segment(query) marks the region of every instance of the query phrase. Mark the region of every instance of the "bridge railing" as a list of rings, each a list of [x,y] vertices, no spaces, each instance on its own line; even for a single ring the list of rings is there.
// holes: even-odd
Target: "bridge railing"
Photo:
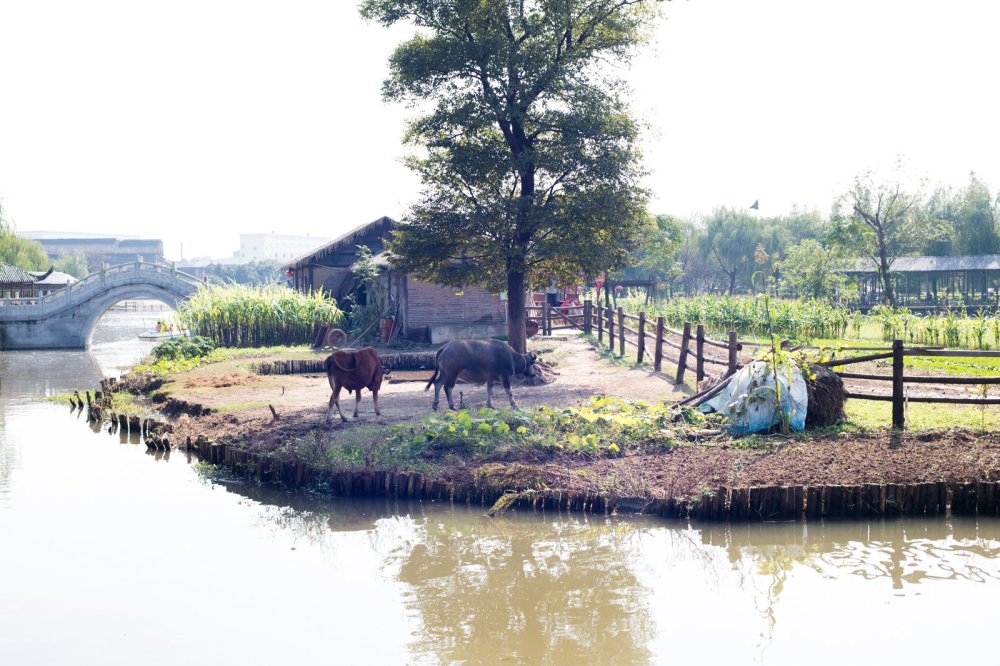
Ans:
[[[68,286],[41,297],[15,298],[0,298],[0,308],[17,308],[19,314],[32,314],[58,307],[71,299],[82,300],[92,294],[133,276],[146,278],[156,276],[158,283],[167,282],[178,282],[191,286],[202,284],[202,280],[182,272],[177,271],[175,267],[139,261],[109,267],[90,274],[84,278]]]

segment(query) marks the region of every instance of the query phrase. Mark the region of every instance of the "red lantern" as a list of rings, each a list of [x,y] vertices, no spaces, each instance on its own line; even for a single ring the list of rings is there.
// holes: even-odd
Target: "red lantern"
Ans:
[[[293,270],[289,269],[285,271],[285,277],[291,279],[294,275],[294,274]]]

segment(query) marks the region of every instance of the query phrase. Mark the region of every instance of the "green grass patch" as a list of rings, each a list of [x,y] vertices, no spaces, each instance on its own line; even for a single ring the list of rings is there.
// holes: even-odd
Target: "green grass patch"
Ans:
[[[230,413],[267,407],[269,403],[265,401],[250,401],[246,402],[240,402],[226,403],[212,407],[212,411],[222,413]]]
[[[419,426],[397,426],[397,440],[406,443],[412,455],[422,456],[461,451],[481,456],[492,455],[507,451],[534,449],[550,452],[577,454],[590,457],[617,456],[632,450],[664,450],[676,444],[677,438],[670,408],[661,404],[649,404],[606,397],[595,397],[579,407],[560,409],[541,407],[533,412],[485,409],[474,412],[464,410],[427,415]]]
[[[426,465],[413,458],[405,446],[393,438],[394,427],[385,425],[372,425],[333,430],[316,429],[303,436],[287,441],[281,448],[271,451],[268,455],[285,460],[303,463],[317,469],[332,470],[355,469],[391,469],[404,467],[410,470],[417,470]]]
[[[910,403],[907,407],[907,429],[912,430],[963,428],[973,430],[994,430],[1000,428],[1000,407],[994,406],[950,405],[927,403]],[[846,408],[848,421],[836,429],[845,432],[860,432],[891,427],[891,402],[852,400],[847,401]]]
[[[148,408],[143,398],[127,392],[113,392],[111,395],[111,406],[110,410],[117,414],[128,416],[133,416],[146,417],[151,416],[155,413]],[[57,404],[69,406],[73,391],[56,395],[48,396],[47,400]],[[85,394],[81,393],[81,395],[85,401]]]

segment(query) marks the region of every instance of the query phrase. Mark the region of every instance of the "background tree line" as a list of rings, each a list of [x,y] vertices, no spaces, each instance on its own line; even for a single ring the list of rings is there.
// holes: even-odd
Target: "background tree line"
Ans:
[[[670,295],[695,295],[705,293],[754,293],[765,290],[782,295],[820,298],[851,295],[842,270],[850,263],[870,258],[872,269],[883,273],[887,299],[893,299],[890,275],[893,261],[900,256],[942,256],[1000,254],[1000,230],[998,226],[998,201],[987,184],[973,173],[964,187],[937,186],[925,195],[921,187],[907,188],[894,178],[865,173],[858,176],[850,189],[833,202],[831,215],[799,210],[779,216],[763,216],[750,209],[719,208],[707,215],[686,219],[660,215],[645,229],[630,260],[633,274],[639,273],[664,285]]]

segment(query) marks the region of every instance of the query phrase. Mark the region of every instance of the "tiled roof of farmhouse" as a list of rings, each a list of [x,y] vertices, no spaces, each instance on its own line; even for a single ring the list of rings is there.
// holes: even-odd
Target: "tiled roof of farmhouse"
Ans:
[[[915,256],[897,257],[890,267],[890,271],[902,273],[978,270],[1000,270],[1000,255],[963,255],[961,256]],[[855,259],[845,271],[851,273],[876,272],[876,264],[871,258]]]
[[[358,226],[329,242],[297,258],[287,264],[288,268],[298,269],[315,263],[324,257],[346,251],[353,255],[356,250],[355,246],[359,244],[359,240],[374,233],[380,236],[388,236],[389,231],[399,223],[388,217],[381,217],[371,222]],[[375,263],[381,263],[377,258]]]
[[[32,275],[21,269],[5,263],[0,262],[0,283],[34,283],[36,278]]]

